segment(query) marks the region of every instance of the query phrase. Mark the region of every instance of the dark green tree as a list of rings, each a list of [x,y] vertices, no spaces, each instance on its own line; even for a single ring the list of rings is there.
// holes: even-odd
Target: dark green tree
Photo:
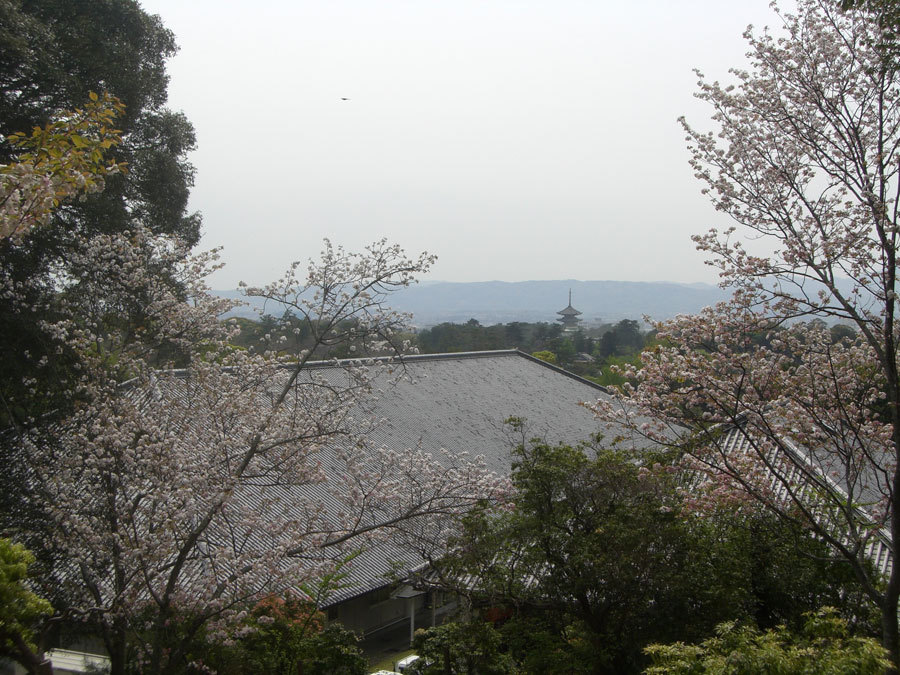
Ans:
[[[416,632],[413,645],[424,663],[430,664],[420,670],[421,675],[502,675],[513,672],[511,659],[501,651],[501,636],[491,625],[476,617],[466,621],[449,623]]]
[[[847,566],[830,562],[823,546],[798,529],[787,530],[767,514],[733,516],[728,513],[702,517],[685,511],[678,488],[678,474],[662,462],[593,444],[575,448],[536,442],[520,446],[515,452],[512,479],[516,490],[511,511],[472,513],[452,556],[434,566],[443,582],[452,587],[456,579],[468,580],[462,589],[475,604],[509,607],[514,617],[503,630],[509,651],[520,666],[536,673],[563,663],[570,672],[617,673],[636,672],[647,663],[641,649],[650,642],[695,641],[711,633],[715,625],[730,618],[744,618],[766,627],[778,623],[796,623],[803,612],[833,603],[847,608],[847,615],[860,618],[870,615]]]
[[[838,323],[840,324],[835,324],[830,327],[830,331],[832,342],[836,343],[845,339],[852,341],[857,337],[857,332],[853,327],[846,324]]]
[[[556,355],[558,363],[566,367],[571,364],[576,354],[576,350],[572,340],[567,337],[557,337],[548,341],[547,345],[547,349]]]
[[[576,352],[590,354],[593,350],[593,338],[589,337],[584,331],[579,329],[573,334],[572,339],[574,347]]]
[[[505,339],[507,344],[514,347],[524,346],[525,336],[525,329],[527,328],[527,324],[520,322],[510,322],[505,325]]]
[[[598,355],[602,358],[607,358],[617,353],[618,349],[618,335],[614,329],[606,332],[601,336],[598,347]]]
[[[644,336],[637,321],[625,318],[601,336],[598,351],[598,355],[602,358],[618,355],[630,355],[640,351],[644,345]]]
[[[545,349],[550,340],[560,336],[563,331],[562,325],[557,323],[553,324],[541,322],[534,325],[532,333],[532,343],[531,348],[535,350]]]

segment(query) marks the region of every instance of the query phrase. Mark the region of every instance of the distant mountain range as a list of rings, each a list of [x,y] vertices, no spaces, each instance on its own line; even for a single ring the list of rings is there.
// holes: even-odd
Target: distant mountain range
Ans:
[[[624,318],[641,319],[645,314],[657,320],[685,313],[694,313],[727,298],[728,294],[714,285],[698,283],[599,281],[558,280],[550,281],[502,282],[425,282],[397,292],[391,297],[391,306],[396,310],[413,313],[415,326],[426,327],[444,322],[461,323],[473,318],[485,325],[518,321],[531,322],[556,320],[558,311],[567,306],[570,289],[572,293],[572,305],[581,312],[585,325],[618,321]],[[230,315],[257,318],[253,306],[235,309]],[[218,295],[231,298],[241,297],[238,291],[214,291]],[[265,309],[268,314],[281,315],[284,309],[270,305]]]

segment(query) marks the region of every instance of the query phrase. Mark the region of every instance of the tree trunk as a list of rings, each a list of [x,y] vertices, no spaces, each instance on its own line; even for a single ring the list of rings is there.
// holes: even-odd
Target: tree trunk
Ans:
[[[900,561],[897,556],[897,543],[900,539],[900,511],[896,502],[892,506],[891,521],[890,521],[892,540],[892,566],[882,606],[882,646],[887,650],[894,665],[893,672],[897,673],[900,666],[900,627],[898,627],[898,602],[900,598]],[[893,478],[893,485],[894,495],[898,495],[898,488],[900,488],[900,471],[895,471]],[[894,426],[894,435],[897,436],[900,431],[900,422],[895,415]],[[900,446],[895,440],[895,448]]]
[[[110,665],[110,675],[125,675],[126,669],[126,651],[124,641],[120,644],[115,644],[112,649],[109,649]]]
[[[886,602],[885,605],[893,604],[893,610],[889,607],[885,606],[882,611],[882,646],[888,651],[894,666],[889,672],[898,673],[897,664],[900,664],[900,643],[898,631],[897,603]]]
[[[19,662],[27,671],[33,675],[53,675],[52,665],[50,659],[43,654],[39,655],[34,652],[24,640],[20,634],[14,632],[10,637],[16,647],[20,657]]]
[[[900,668],[900,630],[898,626],[898,602],[900,598],[900,573],[897,544],[900,540],[900,512],[898,508],[897,497],[900,493],[900,464],[894,468],[891,485],[893,497],[890,506],[890,522],[892,563],[882,608],[882,646],[888,651],[894,667],[892,672],[897,673]],[[893,319],[893,300],[887,304],[884,328],[885,339],[884,350],[884,370],[888,385],[887,392],[890,402],[893,453],[896,461],[900,461],[900,373],[896,357],[896,346],[894,340],[895,323]],[[891,266],[889,270],[891,278],[887,287],[892,290],[896,285],[893,277],[895,257],[890,250]]]
[[[114,618],[111,626],[108,625],[104,630],[104,644],[107,650],[110,660],[110,675],[125,675],[127,662],[126,660],[127,650],[127,638],[123,623],[120,618]]]

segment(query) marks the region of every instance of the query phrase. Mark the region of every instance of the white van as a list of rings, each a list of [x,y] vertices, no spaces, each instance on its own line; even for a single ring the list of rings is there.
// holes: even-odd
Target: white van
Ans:
[[[410,655],[405,657],[397,662],[396,667],[397,671],[404,675],[414,675],[418,673],[418,667],[423,664],[418,663],[421,658],[417,655]]]

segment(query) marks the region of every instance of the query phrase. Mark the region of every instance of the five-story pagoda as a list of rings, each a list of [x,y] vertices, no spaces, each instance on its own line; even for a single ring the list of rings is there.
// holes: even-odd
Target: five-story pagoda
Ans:
[[[557,320],[563,324],[563,331],[573,331],[577,329],[577,324],[581,322],[581,318],[577,318],[583,313],[572,307],[571,299],[571,288],[569,291],[569,302],[567,307],[556,313],[561,316]]]

